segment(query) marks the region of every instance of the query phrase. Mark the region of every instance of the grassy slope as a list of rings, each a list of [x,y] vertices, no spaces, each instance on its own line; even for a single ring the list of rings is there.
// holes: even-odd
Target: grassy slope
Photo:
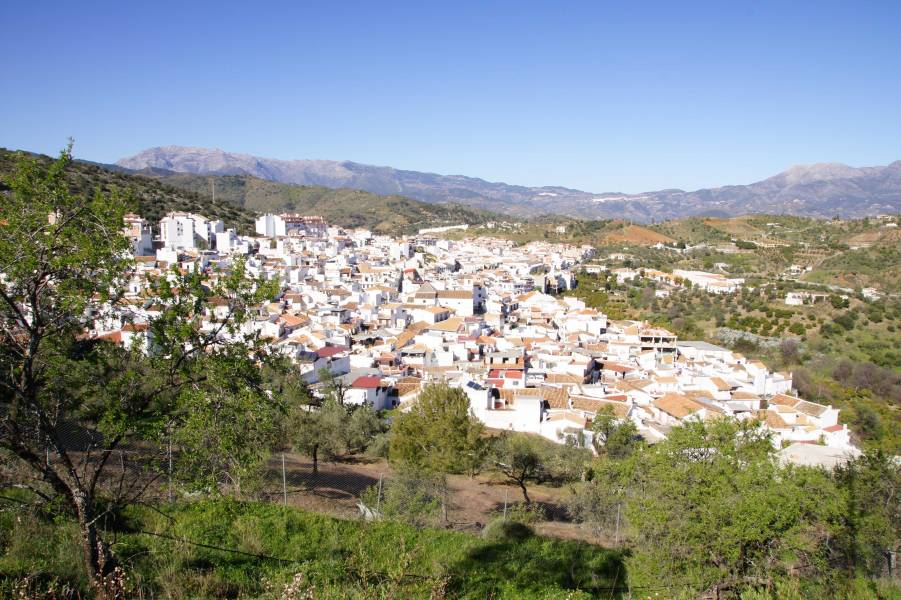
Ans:
[[[320,215],[330,222],[345,227],[367,227],[378,233],[392,234],[412,233],[421,228],[446,225],[483,223],[499,217],[490,213],[455,204],[429,204],[401,196],[382,196],[354,189],[334,189],[318,186],[303,186],[282,184],[242,175],[215,177],[216,197],[257,212],[275,212],[290,211]],[[198,193],[210,193],[212,177],[187,174],[155,175],[172,186]]]
[[[836,285],[849,288],[876,287],[890,293],[897,293],[901,288],[901,241],[879,242],[870,247],[845,251],[827,259],[810,272],[804,279],[813,282]]]
[[[202,193],[191,192],[168,185],[158,180],[136,175],[111,171],[94,164],[74,162],[68,172],[73,189],[86,193],[92,193],[98,189],[104,193],[110,193],[115,190],[129,194],[135,205],[135,211],[155,223],[169,211],[189,211],[224,220],[228,227],[235,227],[242,232],[250,232],[253,227],[254,213],[239,206],[223,202],[214,203],[210,197]],[[13,171],[17,160],[17,154],[5,149],[0,149],[0,181]],[[45,164],[50,164],[51,158],[42,155],[30,155]],[[0,189],[4,189],[4,185],[0,182]]]
[[[417,529],[396,523],[367,523],[339,520],[277,505],[210,500],[165,509],[172,518],[135,506],[119,519],[113,549],[124,564],[132,585],[141,587],[146,597],[201,598],[215,597],[278,598],[297,572],[303,574],[305,586],[315,588],[315,598],[397,597],[429,597],[434,590],[444,589],[449,598],[590,598],[625,580],[620,554],[587,544],[534,537],[519,541],[489,541],[465,534],[440,530]],[[36,572],[43,581],[56,579],[84,589],[74,526],[70,523],[21,516],[21,511],[6,510],[0,513],[0,594],[9,593],[13,581]],[[200,547],[138,532],[142,531],[274,558],[263,558]]]
[[[622,243],[625,239],[640,245],[652,245],[660,241],[666,242],[668,238],[654,231],[619,220],[610,220],[588,221],[552,216],[545,216],[525,222],[508,222],[499,224],[492,228],[482,227],[463,232],[451,232],[446,235],[452,239],[482,235],[509,239],[518,244],[524,244],[534,241],[544,241],[556,243],[587,244],[599,247]],[[557,230],[561,225],[566,229],[562,233]]]

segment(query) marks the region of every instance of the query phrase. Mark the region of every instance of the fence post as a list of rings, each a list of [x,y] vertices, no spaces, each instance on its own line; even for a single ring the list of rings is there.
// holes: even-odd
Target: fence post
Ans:
[[[383,473],[380,473],[378,483],[377,496],[376,513],[379,513],[380,509],[380,504],[382,495],[383,487]]]
[[[448,493],[449,495],[448,485],[446,477],[443,480],[443,502],[442,500],[443,508],[443,512],[444,522],[446,526],[449,522],[448,515]]]
[[[508,492],[508,491],[505,487],[504,492],[504,497],[503,516],[503,520],[506,521],[507,515]]]
[[[285,460],[285,456],[283,452],[281,455],[282,468],[283,490],[283,501],[285,506],[287,506],[287,494],[286,477]]]
[[[618,503],[617,508],[616,524],[615,533],[615,546],[619,547],[619,533],[620,515],[620,511],[621,505]]]
[[[172,484],[173,473],[172,440],[170,429],[167,443],[168,481],[168,503],[171,504],[173,500],[173,482]]]

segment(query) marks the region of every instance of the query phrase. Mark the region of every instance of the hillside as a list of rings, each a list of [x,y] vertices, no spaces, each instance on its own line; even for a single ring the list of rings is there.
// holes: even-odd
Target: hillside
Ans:
[[[113,165],[106,165],[77,160],[72,165],[68,173],[74,190],[93,193],[97,189],[105,193],[115,190],[128,194],[134,202],[136,212],[156,223],[169,211],[193,212],[224,220],[229,227],[235,227],[242,233],[252,233],[254,220],[257,213],[290,211],[321,215],[331,223],[347,228],[362,227],[369,228],[378,233],[395,234],[412,233],[421,228],[465,223],[478,224],[497,218],[494,214],[454,204],[429,204],[401,196],[382,196],[354,189],[332,189],[320,186],[300,186],[276,183],[250,176],[201,176],[174,173],[163,169],[149,169],[137,172]],[[14,151],[0,149],[0,178],[11,172],[17,159]],[[28,154],[45,164],[50,164],[50,156]]]
[[[413,233],[420,228],[461,224],[477,224],[499,218],[495,215],[456,204],[429,204],[399,195],[382,196],[359,190],[346,188],[336,189],[320,186],[306,186],[277,183],[248,175],[202,176],[152,169],[142,173],[174,187],[198,194],[212,195],[214,186],[217,202],[225,201],[257,213],[297,212],[322,216],[329,222],[345,227],[366,227],[378,233],[390,234]]]
[[[271,504],[215,499],[167,506],[162,511],[135,505],[107,520],[128,576],[128,597],[135,598],[499,598],[561,598],[586,599],[600,595],[617,599],[625,580],[622,553],[583,543],[528,536],[482,539],[465,533],[412,527],[398,523],[343,520]],[[77,527],[62,516],[53,520],[40,511],[0,511],[0,540],[4,541],[0,561],[0,597],[57,598],[86,597],[88,586],[81,569]],[[77,591],[79,595],[39,595],[41,585],[53,581],[59,589]],[[9,506],[27,506],[28,496],[15,490],[4,490]],[[29,579],[39,563],[41,576]],[[294,581],[295,593],[287,593]]]
[[[127,194],[134,204],[134,211],[155,223],[169,211],[183,211],[194,212],[224,220],[227,226],[236,228],[243,233],[253,229],[254,213],[238,205],[224,202],[214,202],[205,194],[178,188],[167,184],[161,180],[109,169],[100,165],[74,160],[67,172],[73,189],[83,193],[94,193],[97,189],[104,193],[115,191]],[[5,189],[4,178],[12,172],[18,158],[16,153],[0,147],[0,190]],[[48,156],[28,154],[48,166],[52,159]]]
[[[457,175],[443,175],[362,164],[348,161],[272,159],[203,148],[168,146],[147,149],[133,156],[121,159],[117,164],[130,169],[157,168],[186,173],[213,175],[249,175],[276,182],[342,188],[355,188],[379,194],[399,194],[430,203],[454,202],[520,217],[551,213],[586,219],[618,218],[646,222],[695,216],[726,217],[741,215],[749,212],[800,215],[827,218],[837,215],[847,218],[858,218],[870,215],[901,212],[901,160],[884,166],[858,168],[832,163],[796,166],[759,182],[691,191],[667,189],[636,194],[594,193],[557,186],[527,187]]]

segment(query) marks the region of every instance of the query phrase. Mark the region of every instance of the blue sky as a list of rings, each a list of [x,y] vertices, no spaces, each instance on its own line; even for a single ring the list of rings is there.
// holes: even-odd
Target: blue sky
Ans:
[[[151,146],[174,144],[213,147],[270,157],[340,159],[529,185],[563,185],[587,190],[636,192],[675,186],[687,189],[756,181],[798,163],[837,161],[859,166],[885,164],[901,157],[901,2],[520,2],[321,2],[259,3],[5,2],[0,5],[0,49],[5,57],[0,77],[0,146],[55,153],[72,135],[78,157],[109,162]]]

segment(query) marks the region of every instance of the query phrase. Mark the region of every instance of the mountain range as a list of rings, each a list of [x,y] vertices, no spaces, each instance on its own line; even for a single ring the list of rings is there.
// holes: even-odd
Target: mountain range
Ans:
[[[622,218],[646,222],[693,216],[729,217],[752,213],[787,214],[828,218],[837,215],[854,218],[883,213],[901,213],[901,160],[885,166],[857,168],[837,163],[796,166],[767,179],[747,185],[733,185],[693,191],[669,189],[638,194],[592,193],[558,186],[526,187],[458,175],[443,175],[362,164],[349,161],[271,159],[213,149],[177,146],[151,148],[116,162],[119,167],[136,171],[161,170],[202,175],[246,175],[281,183],[357,189],[384,195],[401,195],[431,203],[456,203],[521,217],[556,214],[585,219]]]
[[[321,186],[305,186],[279,183],[245,175],[207,176],[176,172],[155,168],[136,171],[113,165],[74,160],[64,172],[73,192],[91,194],[95,192],[123,194],[130,202],[132,210],[155,223],[170,211],[188,211],[222,219],[228,227],[236,227],[240,233],[251,233],[254,229],[254,220],[259,213],[291,211],[323,216],[329,223],[350,228],[362,227],[381,234],[409,234],[423,228],[445,225],[479,224],[504,218],[499,215],[454,203],[428,203],[397,195],[385,196],[348,188],[334,189]],[[23,155],[35,161],[44,169],[55,159],[41,154],[15,152],[0,148],[0,199],[9,186],[6,178],[14,173]]]

